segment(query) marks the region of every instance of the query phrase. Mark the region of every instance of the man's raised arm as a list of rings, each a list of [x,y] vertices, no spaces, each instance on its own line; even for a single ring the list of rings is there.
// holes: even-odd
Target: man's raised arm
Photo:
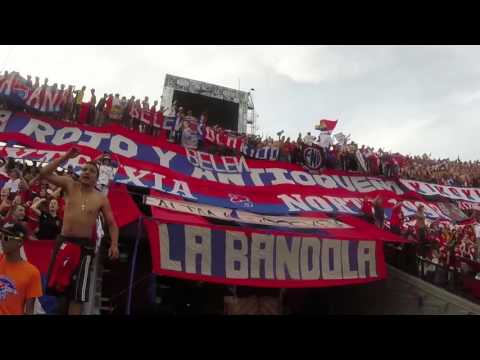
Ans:
[[[49,182],[53,184],[61,187],[62,189],[67,190],[69,185],[73,183],[73,179],[68,176],[60,176],[53,173],[63,162],[76,157],[79,155],[79,150],[73,146],[69,151],[62,156],[52,161],[47,165],[40,169],[40,177],[45,179]]]

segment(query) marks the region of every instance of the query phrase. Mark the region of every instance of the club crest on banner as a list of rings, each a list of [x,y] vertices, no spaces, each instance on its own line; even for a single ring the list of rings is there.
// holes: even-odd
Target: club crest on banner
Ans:
[[[253,207],[253,204],[247,196],[236,194],[229,193],[228,195],[230,200],[233,204],[240,205],[241,205],[244,207]]]
[[[306,166],[310,169],[312,170],[316,170],[320,169],[322,162],[322,154],[319,148],[308,146],[309,147],[304,147],[303,152],[303,161]]]

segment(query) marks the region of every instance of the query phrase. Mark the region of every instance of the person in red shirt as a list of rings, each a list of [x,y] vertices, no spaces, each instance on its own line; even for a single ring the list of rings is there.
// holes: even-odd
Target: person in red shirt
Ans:
[[[396,204],[392,209],[392,213],[390,221],[390,230],[394,233],[400,235],[401,235],[401,229],[403,221],[403,215],[402,208],[403,204],[402,201],[400,201],[396,203]]]
[[[26,181],[22,179],[19,184],[18,190],[19,190],[17,194],[21,199],[21,203],[25,204],[26,203],[32,200],[32,193],[29,189],[28,185]]]
[[[20,251],[27,233],[26,229],[18,223],[5,223],[0,230],[1,245],[3,252],[0,256],[0,315],[32,315],[34,310],[35,299],[43,295],[40,272],[37,268],[26,260],[22,259]]]
[[[362,207],[361,210],[366,221],[373,224],[374,222],[373,209],[373,205],[370,199],[366,196],[365,196],[362,203]]]
[[[163,106],[161,106],[159,111],[157,112],[153,118],[154,118],[155,123],[153,127],[153,135],[156,136],[161,136],[162,132],[162,129],[164,121],[164,116],[163,112],[164,110]]]
[[[104,121],[108,121],[110,118],[110,114],[113,104],[113,94],[110,94],[107,100],[106,101],[104,111]]]

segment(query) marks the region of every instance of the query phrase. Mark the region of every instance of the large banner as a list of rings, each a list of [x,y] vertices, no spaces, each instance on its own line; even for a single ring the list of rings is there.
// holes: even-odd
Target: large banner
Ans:
[[[408,190],[413,191],[424,196],[438,196],[454,200],[459,200],[463,201],[470,202],[480,203],[480,188],[471,188],[455,187],[435,184],[431,184],[419,181],[414,180],[400,179],[400,183],[405,186]]]
[[[46,114],[52,114],[57,113],[60,111],[62,103],[64,102],[63,91],[49,86],[41,86],[35,89],[27,83],[26,79],[14,73],[9,73],[6,78],[3,74],[0,74],[0,97],[5,99],[19,107],[37,111]]]
[[[180,223],[168,223],[149,220],[145,222],[150,241],[154,274],[158,275],[235,285],[290,288],[295,287],[322,287],[365,283],[386,278],[386,272],[383,253],[383,242],[364,240],[359,241],[325,238],[310,235],[304,236],[293,236],[268,233],[251,229],[214,226],[189,225]]]
[[[153,217],[164,222],[178,222],[180,217],[182,223],[194,225],[216,225],[220,219],[222,225],[228,225],[246,227],[252,227],[274,233],[301,236],[312,234],[320,235],[327,238],[339,238],[347,240],[362,240],[366,238],[389,242],[402,242],[403,239],[394,234],[380,230],[374,225],[350,215],[338,215],[334,217],[320,212],[307,212],[286,216],[281,216],[258,214],[247,211],[230,209],[172,199],[153,191],[150,196],[145,196],[145,204],[150,205]]]
[[[259,148],[254,147],[248,144],[245,138],[229,132],[221,128],[207,126],[203,129],[199,128],[201,138],[207,142],[232,149],[251,158],[262,160],[277,160],[279,155],[279,150],[278,146],[266,146]]]
[[[371,199],[380,193],[384,199],[384,207],[388,209],[394,206],[397,201],[403,200],[403,210],[406,217],[415,214],[418,205],[423,204],[427,218],[434,220],[439,219],[451,219],[435,203],[410,199],[403,199],[392,191],[382,190],[377,190],[370,193],[360,193],[353,185],[350,190],[340,187],[317,187],[303,188],[292,185],[286,185],[279,189],[275,187],[260,192],[255,189],[223,184],[211,184],[210,182],[179,175],[167,169],[146,163],[125,158],[121,158],[121,164],[114,178],[115,182],[154,189],[166,194],[208,205],[232,209],[238,209],[263,214],[279,215],[294,214],[304,212],[320,212],[336,214],[362,215],[361,209],[365,194]],[[48,162],[63,154],[64,150],[52,150],[59,147],[37,144],[38,149],[7,147],[0,147],[0,156],[32,161]],[[75,172],[79,171],[83,164],[98,156],[99,152],[82,147],[82,155],[65,163],[64,167],[72,166]],[[352,182],[356,176],[322,175],[325,180],[329,179],[331,185],[335,184],[334,179]],[[378,178],[372,183],[381,184]],[[365,176],[362,181],[368,181]]]
[[[275,226],[291,228],[310,229],[326,228],[341,229],[347,229],[352,227],[335,219],[327,218],[319,218],[296,216],[280,216],[262,215],[240,210],[230,209],[178,200],[170,199],[158,195],[154,196],[145,196],[145,204],[168,210],[199,216],[204,216],[210,218],[227,221],[233,221],[250,225],[271,226]]]
[[[158,141],[155,137],[138,134],[114,125],[99,129],[87,126],[73,127],[61,122],[41,120],[22,115],[13,115],[8,112],[0,112],[0,141],[10,142],[26,145],[28,149],[2,148],[2,156],[48,162],[61,154],[74,144],[80,148],[82,155],[68,162],[65,166],[72,165],[76,171],[86,162],[106,151],[116,154],[121,166],[116,173],[114,181],[121,183],[154,189],[171,195],[209,205],[237,209],[246,209],[251,212],[275,215],[304,212],[321,212],[360,215],[364,197],[372,198],[379,194],[383,197],[385,206],[404,199],[404,210],[414,213],[419,202],[425,204],[427,217],[435,219],[450,217],[433,203],[425,203],[419,193],[410,191],[393,179],[332,171],[324,171],[320,174],[311,174],[298,165],[268,161],[252,160],[229,156],[217,156]],[[479,191],[473,188],[472,194]]]
[[[288,184],[278,186],[264,187],[260,192],[254,187],[244,187],[201,180],[179,174],[167,168],[118,156],[121,163],[113,181],[120,183],[150,188],[178,198],[219,207],[244,210],[261,214],[282,215],[306,212],[321,212],[335,214],[362,215],[361,210],[365,195],[371,199],[378,194],[382,195],[385,209],[393,207],[397,201],[403,200],[403,209],[405,216],[413,215],[420,204],[424,204],[426,217],[433,220],[441,219],[450,220],[449,216],[442,211],[435,203],[412,199],[405,199],[401,196],[402,192],[400,188],[395,188],[394,183],[385,181],[379,178],[371,178],[363,176],[329,175],[314,175],[317,179],[321,179],[324,186],[311,187]],[[33,148],[0,147],[0,156],[33,161],[48,162],[63,154],[70,145],[57,146],[40,144],[32,141],[27,145]],[[82,165],[101,154],[97,151],[86,147],[81,147],[82,152],[80,156],[65,163],[64,167],[72,166],[75,172],[79,172]],[[370,192],[358,191],[366,189],[357,185],[370,183]],[[0,140],[5,135],[0,133]],[[305,177],[310,175],[303,171]]]

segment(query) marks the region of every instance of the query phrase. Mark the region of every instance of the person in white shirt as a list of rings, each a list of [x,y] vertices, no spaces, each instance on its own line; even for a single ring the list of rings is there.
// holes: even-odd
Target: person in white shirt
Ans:
[[[19,185],[21,181],[20,176],[18,169],[12,169],[9,173],[10,178],[5,184],[3,188],[8,189],[10,193],[14,193],[18,192]]]
[[[311,146],[312,145],[314,140],[315,140],[315,137],[310,134],[312,133],[308,132],[303,139],[303,142],[307,145]]]
[[[105,153],[95,160],[99,165],[99,175],[97,183],[97,187],[102,193],[106,195],[108,191],[108,187],[113,180],[118,169],[118,166],[116,166],[112,163],[112,159],[108,153]]]
[[[329,146],[333,146],[333,140],[329,132],[321,132],[319,136],[318,145],[326,151],[327,150],[331,147]]]

